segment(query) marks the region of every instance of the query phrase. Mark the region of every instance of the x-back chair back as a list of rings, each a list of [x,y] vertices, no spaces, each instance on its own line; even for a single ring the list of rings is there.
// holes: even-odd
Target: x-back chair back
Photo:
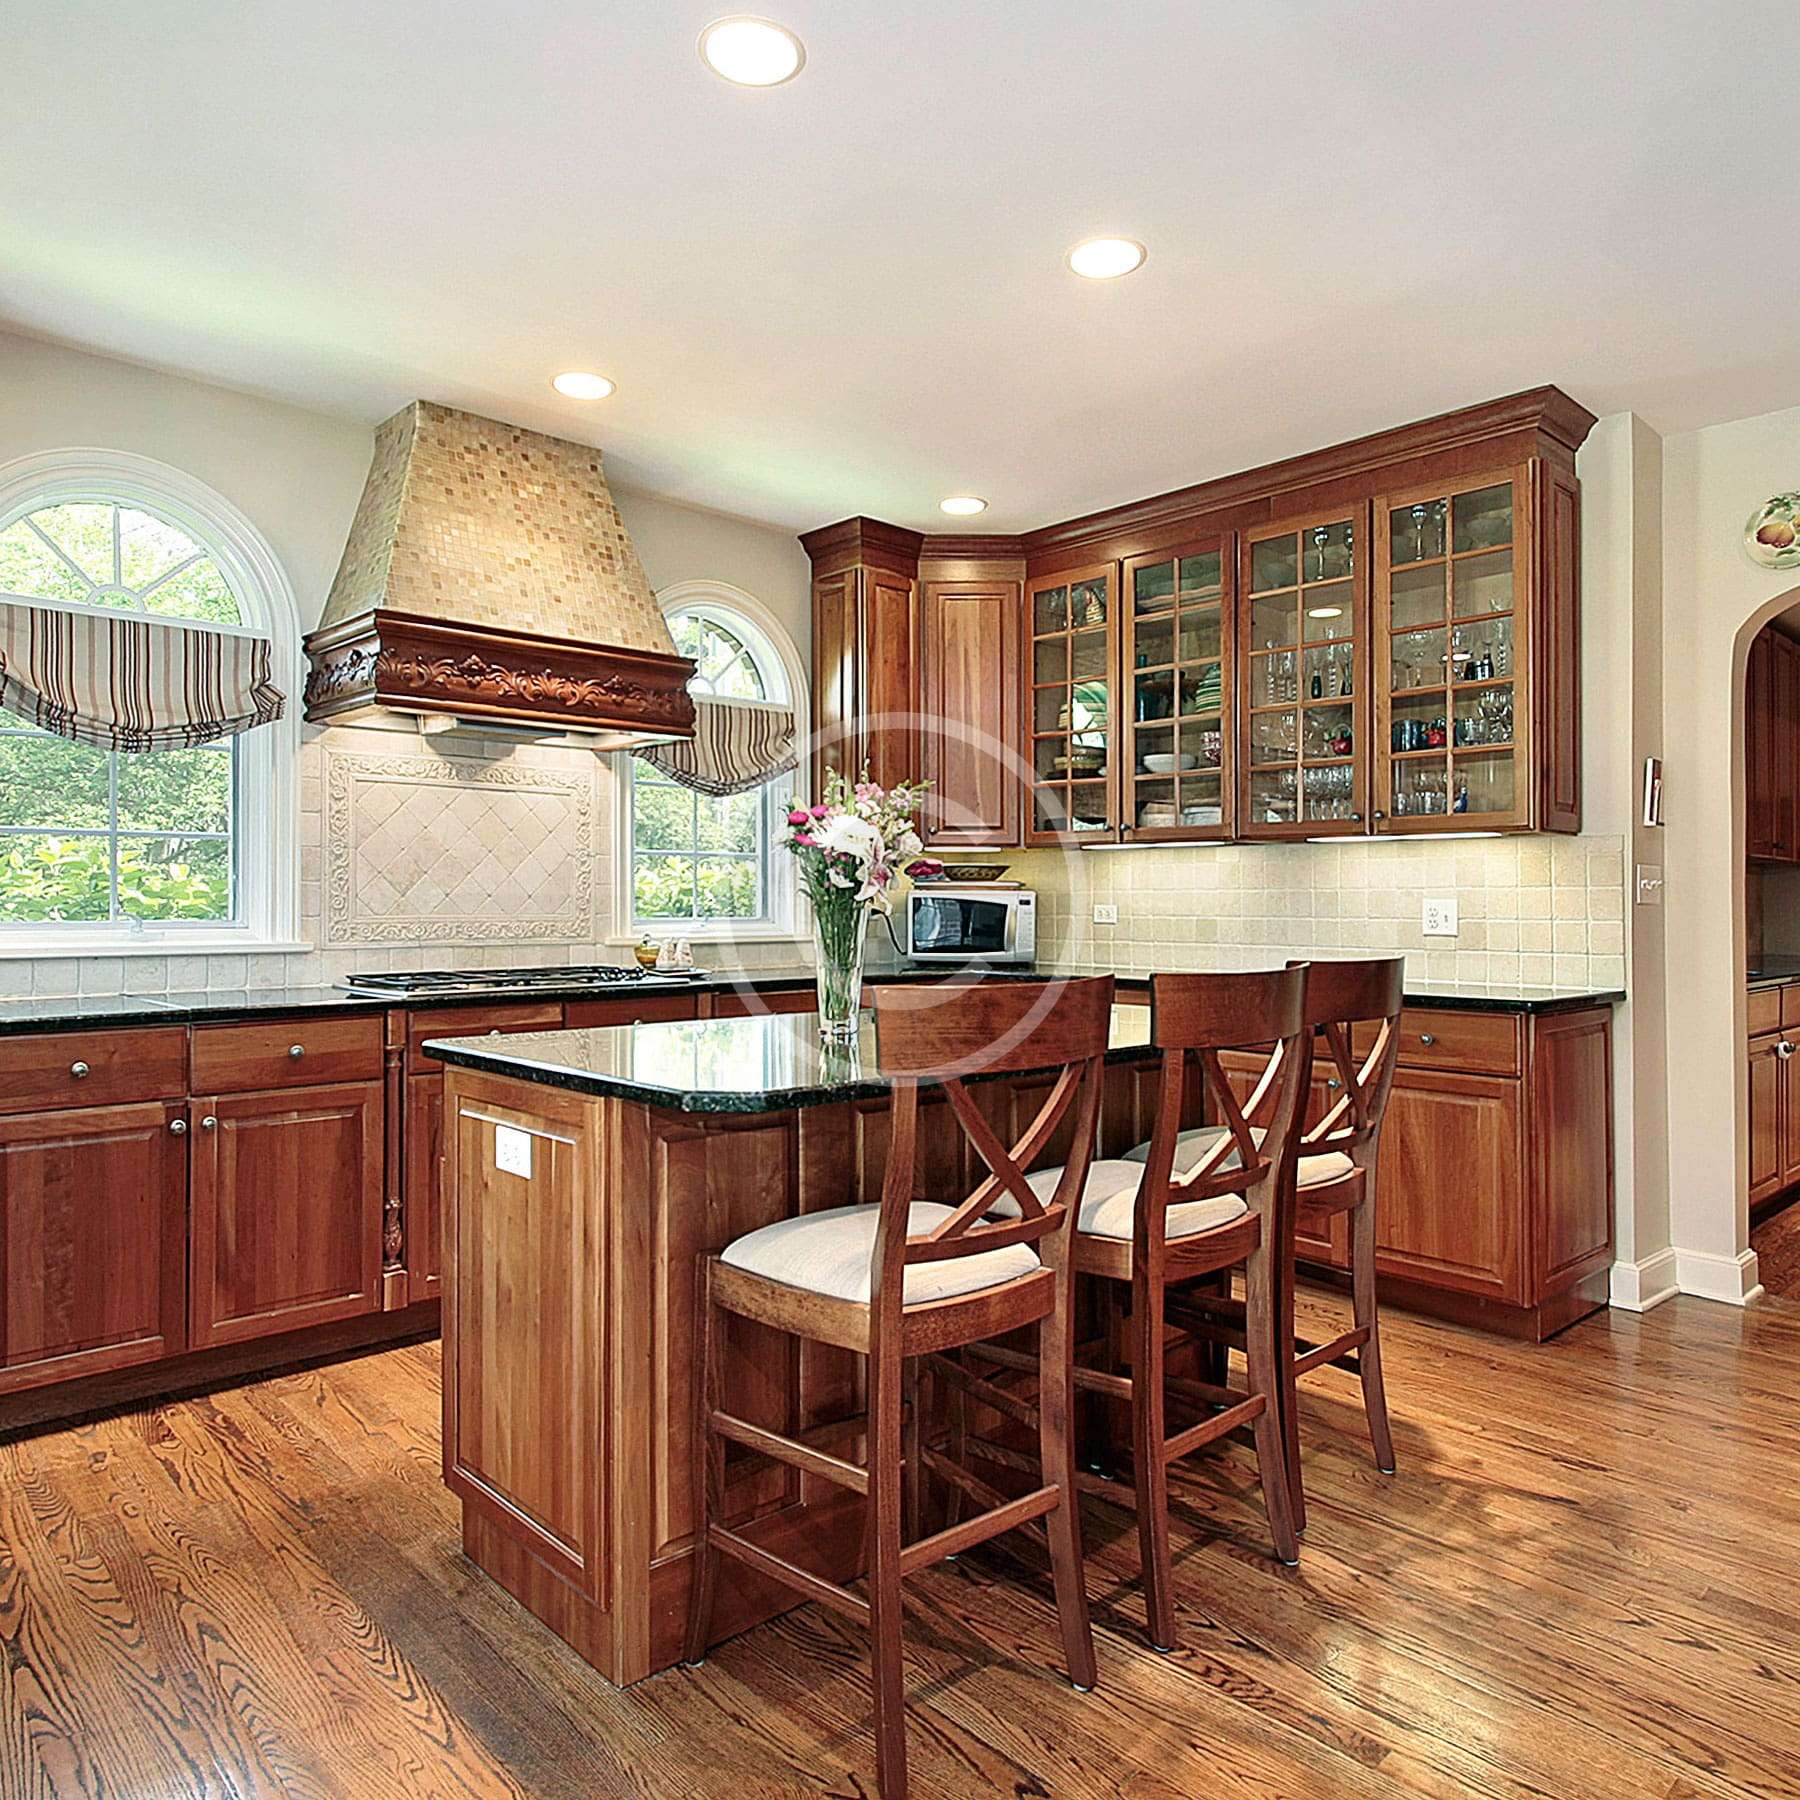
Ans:
[[[1404,959],[1309,962],[1307,968],[1306,1015],[1308,1026],[1315,1034],[1314,1061],[1328,1060],[1340,1085],[1334,1104],[1302,1136],[1302,1156],[1338,1152],[1349,1156],[1360,1169],[1372,1167],[1397,1061],[1400,1016],[1404,990]],[[1353,1027],[1371,1026],[1375,1035],[1367,1051],[1358,1057],[1353,1040]]]

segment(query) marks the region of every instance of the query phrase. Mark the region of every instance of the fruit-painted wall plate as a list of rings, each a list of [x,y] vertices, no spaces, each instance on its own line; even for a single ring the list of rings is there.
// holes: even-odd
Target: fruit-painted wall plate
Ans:
[[[1745,528],[1745,546],[1755,561],[1770,569],[1787,569],[1800,567],[1800,493],[1789,492],[1775,495],[1753,514]]]

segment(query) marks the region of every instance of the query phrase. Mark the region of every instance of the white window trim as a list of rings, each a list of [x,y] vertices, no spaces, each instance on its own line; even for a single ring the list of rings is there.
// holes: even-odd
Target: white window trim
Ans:
[[[281,719],[243,735],[239,748],[240,797],[235,841],[244,916],[234,925],[179,924],[7,927],[0,935],[0,960],[58,957],[268,953],[312,948],[299,938],[298,760],[301,726],[300,618],[291,583],[268,541],[235,505],[208,485],[166,464],[127,452],[72,447],[0,463],[0,530],[25,511],[72,501],[135,503],[165,515],[209,548],[257,630],[270,636],[273,680],[287,702]]]
[[[622,751],[614,754],[614,931],[604,940],[610,947],[636,944],[647,934],[659,937],[682,937],[697,943],[742,942],[797,944],[811,941],[811,925],[789,855],[772,844],[768,859],[770,918],[756,921],[655,921],[632,929],[633,824],[631,754]],[[787,628],[771,609],[751,594],[720,580],[687,580],[657,590],[656,599],[665,615],[708,605],[748,619],[775,652],[785,676],[789,699],[772,703],[792,707],[799,729],[809,716],[806,668]],[[736,701],[732,704],[756,705],[755,701]]]

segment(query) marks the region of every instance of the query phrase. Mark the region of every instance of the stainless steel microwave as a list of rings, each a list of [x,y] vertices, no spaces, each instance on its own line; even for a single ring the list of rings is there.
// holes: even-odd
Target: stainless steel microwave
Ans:
[[[952,962],[998,965],[1030,965],[1036,959],[1036,894],[1027,889],[935,882],[914,887],[906,896],[904,951],[915,962]]]

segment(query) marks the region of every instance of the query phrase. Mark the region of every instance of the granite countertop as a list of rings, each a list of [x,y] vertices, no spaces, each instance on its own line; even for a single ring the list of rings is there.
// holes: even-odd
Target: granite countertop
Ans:
[[[1770,955],[1761,958],[1747,971],[1747,985],[1755,986],[1789,981],[1800,978],[1800,956]]]
[[[848,1046],[824,1045],[812,1014],[754,1015],[728,1020],[680,1021],[427,1041],[425,1053],[454,1065],[589,1095],[638,1101],[684,1113],[755,1114],[884,1096],[891,1084],[877,1069],[874,1015],[865,1013],[858,1041]],[[1140,1060],[1154,1056],[1148,1007],[1126,1004],[1113,1007],[1108,1061]]]
[[[627,986],[597,989],[572,982],[568,987],[545,986],[524,994],[422,996],[412,999],[357,995],[335,986],[227,989],[153,995],[38,997],[0,1002],[0,1036],[85,1028],[200,1024],[275,1017],[317,1011],[370,1014],[396,1006],[426,1008],[515,1004],[519,1001],[628,998],[635,990]],[[1544,1013],[1615,1003],[1625,999],[1624,991],[1487,985],[1471,986],[1423,981],[1407,989],[1408,1004],[1472,1011]],[[692,991],[790,990],[812,986],[810,972],[745,976],[711,972],[693,981]],[[989,971],[987,979],[1039,979],[1094,971],[1040,969],[1036,971]],[[1120,987],[1140,992],[1148,986],[1147,976],[1121,976]],[[942,970],[918,971],[917,979],[941,979]],[[1790,978],[1786,970],[1750,980]],[[1800,976],[1800,959],[1793,959],[1792,975]],[[870,979],[894,979],[883,972]],[[689,991],[663,988],[658,993]]]

